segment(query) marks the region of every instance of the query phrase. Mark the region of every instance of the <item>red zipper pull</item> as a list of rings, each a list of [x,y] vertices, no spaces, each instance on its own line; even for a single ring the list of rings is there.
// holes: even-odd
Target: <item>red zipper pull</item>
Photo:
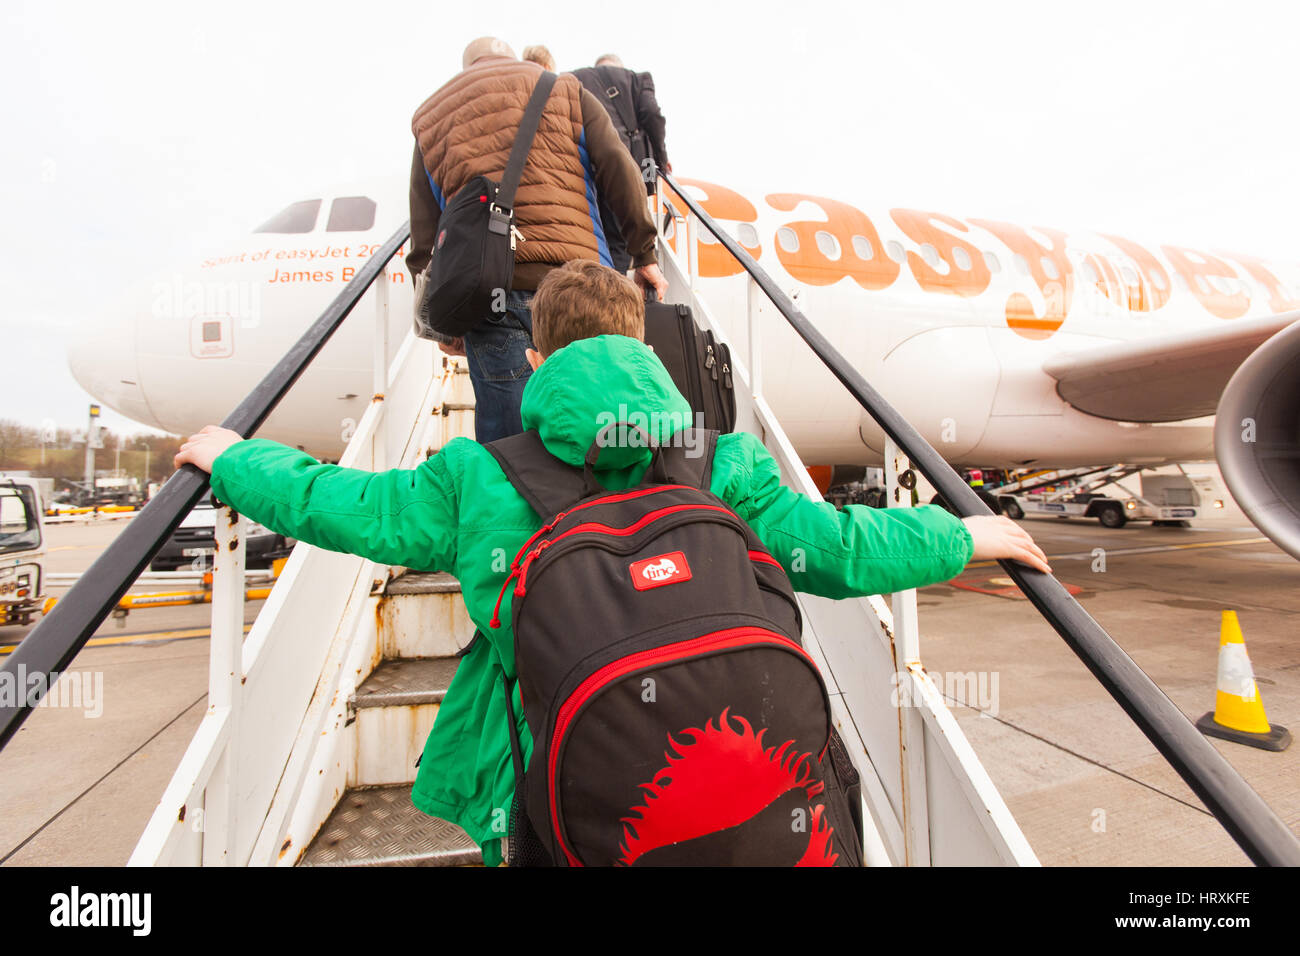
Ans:
[[[494,612],[490,624],[491,629],[499,629],[500,625],[499,612],[500,607],[511,580],[519,575],[519,571],[516,567],[511,572],[506,579],[501,590],[497,601],[494,607]]]
[[[528,564],[543,550],[550,545],[549,541],[544,542],[536,549],[524,557],[521,565],[521,558],[536,539],[553,530],[558,523],[566,516],[567,512],[560,512],[548,523],[539,528],[520,548],[511,564],[511,571],[504,583],[495,606],[490,625],[494,630],[500,627],[499,610],[510,581],[516,577],[520,577],[520,583],[516,590],[518,597],[523,595],[523,582]]]
[[[529,549],[538,538],[553,530],[560,521],[567,515],[567,510],[556,515],[549,523],[545,524],[528,539],[524,543],[517,553],[511,567],[512,570],[518,568],[521,556]]]
[[[528,555],[523,564],[519,576],[519,580],[515,589],[515,597],[523,597],[526,590],[526,579],[528,571],[532,563],[545,549],[551,545],[552,541],[544,541]]]

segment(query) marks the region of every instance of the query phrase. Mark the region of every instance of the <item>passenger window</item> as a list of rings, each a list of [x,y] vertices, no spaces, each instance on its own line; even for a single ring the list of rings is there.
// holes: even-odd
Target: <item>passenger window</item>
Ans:
[[[322,200],[316,199],[293,203],[259,227],[253,232],[258,233],[298,234],[311,232],[315,226]]]
[[[365,196],[337,197],[332,203],[326,227],[327,232],[369,231],[374,227],[377,203]]]
[[[1054,280],[1059,278],[1059,272],[1053,260],[1048,257],[1042,257],[1040,261],[1041,268],[1048,279]]]
[[[1162,271],[1153,271],[1149,277],[1152,283],[1158,290],[1163,291],[1167,290],[1167,281]]]
[[[991,274],[998,274],[1001,270],[1000,262],[995,254],[989,251],[984,251],[983,254],[986,266]]]
[[[923,259],[930,268],[937,270],[939,265],[939,256],[936,248],[931,243],[925,242],[920,247]]]
[[[971,260],[969,254],[964,248],[958,246],[953,248],[952,253],[953,261],[960,270],[965,271],[970,271],[971,267]]]
[[[1174,284],[1176,289],[1182,292],[1189,292],[1189,287],[1185,278],[1182,274],[1176,273],[1174,276]]]
[[[838,242],[835,237],[828,232],[824,231],[818,231],[815,235],[816,244],[820,252],[829,259],[836,260],[840,257],[840,247]]]
[[[1026,259],[1021,254],[1014,254],[1012,260],[1015,271],[1022,276],[1027,276],[1031,273]]]
[[[1081,263],[1080,270],[1084,279],[1085,283],[1094,284],[1098,282],[1099,278],[1095,268],[1090,261],[1085,260]]]
[[[750,248],[758,247],[759,239],[756,229],[748,223],[738,223],[736,227],[736,235],[741,244]]]
[[[871,243],[866,237],[859,235],[854,235],[851,240],[852,245],[855,253],[859,258],[865,261],[870,261],[874,256],[874,251]]]
[[[799,246],[798,237],[794,230],[788,227],[783,226],[778,229],[776,235],[778,243],[783,250],[792,253],[798,251]]]
[[[886,252],[888,257],[892,260],[898,263],[902,263],[905,257],[903,249],[900,243],[891,239],[886,244]]]

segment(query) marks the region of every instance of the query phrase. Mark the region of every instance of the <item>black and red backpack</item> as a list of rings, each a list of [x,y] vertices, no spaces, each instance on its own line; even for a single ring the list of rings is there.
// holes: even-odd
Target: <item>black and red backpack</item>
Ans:
[[[641,429],[619,427],[619,440],[640,438],[653,454],[642,485],[620,492],[602,489],[592,472],[611,425],[598,434],[580,470],[551,456],[534,430],[486,445],[516,489],[545,522],[515,556],[491,625],[496,628],[506,592],[513,588],[511,607],[518,683],[505,691],[518,782],[509,841],[510,865],[860,865],[855,815],[843,791],[851,766],[833,729],[826,686],[801,642],[801,616],[788,577],[745,522],[709,490],[716,431],[679,432],[671,446],[657,447]],[[535,744],[525,773],[513,720],[518,700]]]

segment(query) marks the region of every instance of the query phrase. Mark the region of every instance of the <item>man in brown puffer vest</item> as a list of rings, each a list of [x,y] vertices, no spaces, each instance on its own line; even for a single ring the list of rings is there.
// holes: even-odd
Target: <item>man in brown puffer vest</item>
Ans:
[[[513,287],[506,297],[506,312],[489,314],[461,340],[444,342],[444,350],[467,355],[476,401],[476,438],[481,444],[522,431],[519,408],[525,383],[532,371],[524,352],[532,347],[531,300],[538,283],[552,269],[574,258],[611,263],[597,202],[605,199],[624,227],[637,283],[661,298],[667,284],[656,263],[654,226],[647,205],[643,179],[602,105],[570,74],[560,74],[547,102],[516,193],[515,221],[523,240],[516,245]],[[419,106],[411,123],[416,140],[410,187],[411,249],[405,261],[414,279],[427,266],[444,204],[475,175],[500,181],[526,104],[542,68],[517,60],[509,46],[496,38],[480,38],[465,48],[464,69]]]

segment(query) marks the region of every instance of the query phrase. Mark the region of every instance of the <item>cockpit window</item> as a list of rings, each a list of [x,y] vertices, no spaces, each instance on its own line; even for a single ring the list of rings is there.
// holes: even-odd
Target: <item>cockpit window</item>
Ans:
[[[366,197],[354,196],[350,197],[340,197],[333,200],[326,228],[327,232],[367,231],[373,228],[375,220],[376,202]]]
[[[0,553],[25,550],[38,547],[41,542],[34,498],[29,488],[0,485]]]
[[[320,199],[312,199],[293,203],[277,214],[254,231],[260,233],[297,234],[310,232],[314,229],[322,202]]]

